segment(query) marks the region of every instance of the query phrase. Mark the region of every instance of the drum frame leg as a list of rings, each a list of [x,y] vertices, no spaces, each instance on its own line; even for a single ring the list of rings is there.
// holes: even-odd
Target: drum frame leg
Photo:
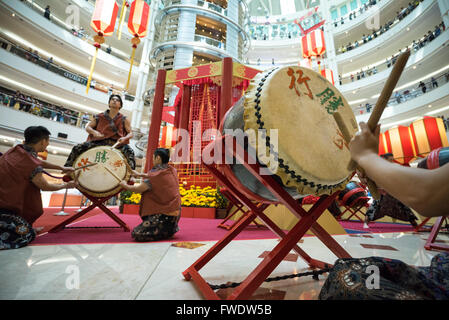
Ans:
[[[449,251],[449,245],[435,244],[436,238],[440,230],[443,223],[449,216],[440,216],[442,217],[438,217],[433,226],[430,234],[425,245],[424,246],[425,249],[430,250],[440,250]]]
[[[278,198],[279,202],[287,207],[300,220],[286,235],[263,211],[272,203],[261,203],[257,205],[236,188],[220,171],[215,164],[204,164],[221,184],[225,186],[241,204],[250,209],[249,213],[242,219],[219,241],[204,254],[199,259],[183,272],[185,279],[193,281],[206,299],[220,299],[200,274],[199,270],[203,267],[241,232],[247,226],[258,217],[280,238],[280,242],[275,247],[249,275],[231,294],[227,299],[232,300],[249,299],[291,250],[296,251],[308,264],[310,268],[322,268],[333,266],[312,258],[300,248],[297,244],[309,229],[339,258],[351,258],[348,252],[337,243],[330,234],[316,222],[317,220],[329,206],[339,193],[337,192],[329,196],[322,196],[309,211],[305,211],[298,202],[285,191],[271,176],[259,174],[261,168],[237,142],[232,151],[237,160],[241,163]],[[209,144],[206,148],[213,147],[214,143],[224,143],[224,136]],[[238,155],[243,155],[243,159]]]
[[[432,218],[429,217],[427,218],[425,218],[419,225],[415,227],[415,232],[417,232],[424,231],[422,229],[425,224]]]
[[[238,222],[242,220],[248,213],[249,215],[250,210],[245,210],[246,207],[240,203],[239,202],[228,190],[224,188],[219,191],[230,201],[230,203],[231,207],[226,218],[216,227],[227,229],[225,230],[229,230],[231,229],[238,224]],[[229,225],[225,223],[236,214],[240,211],[243,213],[242,216],[233,223]],[[257,223],[254,219],[253,223],[259,228],[264,228],[267,226]],[[236,208],[231,214],[230,211],[231,211],[233,206],[237,207]]]
[[[123,228],[125,232],[129,232],[130,230],[126,223],[116,216],[111,210],[106,207],[103,203],[107,201],[115,195],[113,195],[106,197],[96,197],[86,194],[88,193],[81,192],[84,196],[88,198],[92,203],[92,204],[74,215],[68,218],[48,231],[48,232],[53,233],[58,232],[64,229],[67,225],[76,220],[90,211],[97,207],[101,209],[105,213],[112,219],[119,224],[119,226]]]
[[[364,219],[359,217],[357,214],[359,211],[361,214],[365,214],[360,210],[365,207],[367,206],[364,204],[354,209],[351,208],[351,207],[344,205],[345,209],[337,218],[338,220],[347,221],[348,221],[354,216],[363,223],[364,221]],[[350,212],[351,214],[348,218],[344,219],[342,219],[342,218],[346,212]]]

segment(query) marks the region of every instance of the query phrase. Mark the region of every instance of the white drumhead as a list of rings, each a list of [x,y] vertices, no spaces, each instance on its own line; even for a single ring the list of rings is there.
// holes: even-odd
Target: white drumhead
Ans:
[[[126,179],[127,171],[126,160],[122,153],[118,150],[109,146],[99,146],[88,150],[81,154],[76,160],[74,164],[75,168],[93,163],[97,163],[96,165],[82,169],[78,179],[78,181],[81,187],[92,192],[101,193],[109,191],[118,186],[120,181]]]

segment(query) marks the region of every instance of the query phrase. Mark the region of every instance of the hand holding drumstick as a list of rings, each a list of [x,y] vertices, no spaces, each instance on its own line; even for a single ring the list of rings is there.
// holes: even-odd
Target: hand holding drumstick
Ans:
[[[368,129],[371,134],[376,131],[379,132],[379,128],[378,124],[382,114],[402,73],[410,56],[410,49],[400,55],[384,87],[376,104],[365,128],[365,136]],[[348,143],[351,139],[349,133],[339,114],[335,112],[334,117],[340,130]],[[374,182],[368,179],[367,180],[368,188],[370,189],[371,193],[376,200],[380,199],[380,195]],[[357,165],[355,158],[353,158],[348,166],[348,170],[354,170]],[[379,133],[376,134],[377,139],[376,143],[376,155],[378,148],[378,137]],[[365,174],[363,168],[358,168],[362,176]],[[351,150],[351,154],[353,157],[353,153]]]

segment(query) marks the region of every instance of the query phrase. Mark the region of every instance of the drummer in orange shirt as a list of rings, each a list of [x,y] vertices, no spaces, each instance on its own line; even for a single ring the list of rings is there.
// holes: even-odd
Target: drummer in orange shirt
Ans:
[[[140,242],[161,240],[170,238],[179,230],[178,225],[181,209],[181,197],[179,189],[179,182],[176,169],[168,164],[170,158],[169,149],[157,148],[153,155],[153,168],[146,174],[140,174],[133,170],[133,175],[144,178],[143,182],[137,185],[130,185],[125,181],[120,182],[120,186],[127,190],[142,194],[142,196],[139,213],[143,222],[133,230],[132,236],[135,240]]]
[[[66,167],[71,167],[78,156],[87,150],[99,146],[108,145],[112,146],[118,143],[117,148],[123,153],[132,169],[135,169],[135,157],[133,149],[129,145],[129,141],[133,136],[129,119],[119,112],[123,105],[122,97],[116,94],[112,94],[109,98],[109,109],[102,113],[95,115],[94,119],[87,124],[86,130],[89,134],[86,142],[74,146],[65,164]]]

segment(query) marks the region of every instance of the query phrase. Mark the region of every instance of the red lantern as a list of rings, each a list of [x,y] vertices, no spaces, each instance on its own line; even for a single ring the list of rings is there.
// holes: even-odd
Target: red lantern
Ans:
[[[128,20],[128,31],[135,37],[131,40],[133,49],[131,58],[130,67],[128,78],[125,91],[128,89],[132,70],[135,53],[137,46],[140,42],[140,38],[147,36],[149,13],[150,9],[148,4],[142,0],[135,0],[131,5],[130,13]]]
[[[334,85],[333,72],[332,70],[328,69],[322,69],[321,71],[321,75],[324,77],[330,82]]]
[[[411,131],[409,127],[402,126],[398,126],[390,129],[383,133],[379,137],[379,155],[387,153],[392,153],[395,161],[399,163],[404,165],[408,165],[411,161],[415,160],[417,155],[415,145],[414,145]]]
[[[88,93],[93,72],[95,65],[98,50],[105,41],[104,38],[106,36],[110,36],[113,34],[118,13],[118,7],[115,0],[97,0],[95,4],[95,9],[91,21],[91,28],[98,34],[94,38],[96,50],[95,54],[92,60],[91,66],[90,73],[87,84],[86,93]]]
[[[302,48],[302,54],[304,58],[310,58],[315,55],[318,60],[324,53],[326,49],[325,45],[324,32],[320,29],[316,29],[301,38]],[[319,66],[320,62],[319,60],[317,62]],[[319,71],[321,71],[320,66]]]
[[[303,58],[308,58],[312,56],[311,50],[309,44],[309,35],[306,35],[301,37],[302,50],[302,54]]]
[[[417,151],[417,155],[421,157],[425,157],[433,150],[437,149],[441,147],[448,147],[449,145],[443,121],[441,118],[437,118],[426,116],[424,118],[416,120],[410,125],[412,135]]]
[[[325,50],[326,50],[325,43],[324,33],[321,29],[317,29],[309,33],[311,40],[311,51],[313,56],[317,56],[318,57],[324,54]]]

